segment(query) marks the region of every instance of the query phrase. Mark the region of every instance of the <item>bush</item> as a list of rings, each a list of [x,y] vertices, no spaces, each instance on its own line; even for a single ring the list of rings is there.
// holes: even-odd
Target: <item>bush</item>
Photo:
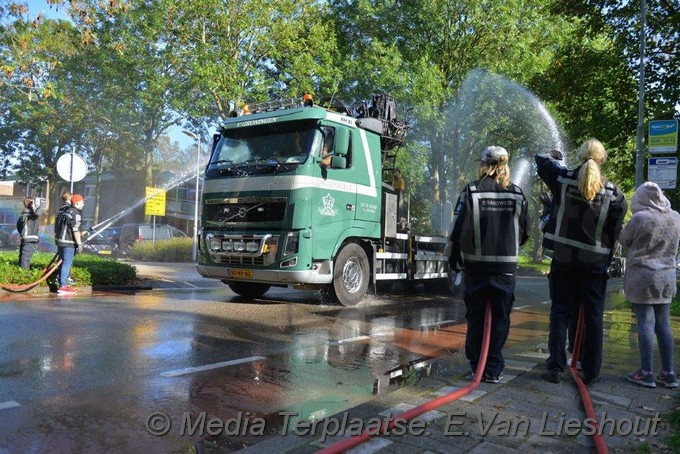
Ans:
[[[134,282],[136,278],[136,272],[133,266],[93,255],[83,254],[75,257],[70,276],[80,285],[87,286],[128,285]],[[18,258],[18,252],[0,252],[0,284],[28,284],[41,278],[43,269],[47,266],[55,255],[51,253],[36,253],[31,260],[31,267],[28,271],[19,267]],[[48,287],[47,281],[55,280],[57,271],[55,271],[52,276],[39,286]]]
[[[158,240],[154,242],[146,241],[138,243],[131,247],[128,255],[132,260],[163,262],[191,262],[193,243],[193,238],[174,238],[166,240]]]

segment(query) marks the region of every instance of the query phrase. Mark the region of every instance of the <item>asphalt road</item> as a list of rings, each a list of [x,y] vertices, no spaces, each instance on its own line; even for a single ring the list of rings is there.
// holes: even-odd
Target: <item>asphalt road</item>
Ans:
[[[263,438],[261,433],[239,433],[226,440],[185,431],[204,415],[227,421],[240,419],[242,428],[247,420],[265,419],[268,431],[277,430],[284,424],[282,413],[290,414],[290,421],[333,414],[371,399],[375,393],[389,391],[430,358],[451,354],[462,347],[465,333],[464,304],[450,297],[417,291],[408,294],[392,293],[384,297],[370,297],[357,309],[321,305],[318,293],[273,289],[255,302],[235,296],[226,286],[210,289],[143,291],[133,295],[98,292],[73,296],[41,295],[0,295],[0,452],[96,451],[149,452],[181,451],[211,440],[231,451]],[[531,314],[549,311],[545,277],[519,278],[515,320],[525,329],[545,332],[545,325],[535,321]],[[168,428],[164,437],[151,434]]]

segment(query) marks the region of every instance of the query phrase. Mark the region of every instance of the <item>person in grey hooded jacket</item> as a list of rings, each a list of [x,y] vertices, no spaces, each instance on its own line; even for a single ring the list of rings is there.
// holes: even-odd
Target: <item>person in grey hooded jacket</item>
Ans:
[[[621,233],[619,241],[626,250],[626,271],[624,277],[624,289],[627,300],[631,301],[638,324],[638,337],[641,365],[639,371],[627,374],[627,379],[633,383],[652,388],[658,383],[670,388],[678,387],[678,383],[673,366],[673,336],[670,324],[670,304],[676,293],[676,256],[680,239],[680,214],[672,209],[669,201],[656,183],[646,182],[637,188],[631,200],[632,217]],[[654,377],[653,372],[653,336],[656,332],[662,365],[660,374]]]

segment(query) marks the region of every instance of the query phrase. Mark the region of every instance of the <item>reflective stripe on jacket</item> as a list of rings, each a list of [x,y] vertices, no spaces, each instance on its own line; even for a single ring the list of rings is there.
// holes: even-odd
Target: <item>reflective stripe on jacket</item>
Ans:
[[[520,245],[524,244],[528,238],[527,202],[521,189],[513,184],[504,189],[493,178],[485,177],[468,185],[462,192],[456,206],[454,227],[450,237],[452,256],[462,255],[466,271],[488,273],[516,273]]]

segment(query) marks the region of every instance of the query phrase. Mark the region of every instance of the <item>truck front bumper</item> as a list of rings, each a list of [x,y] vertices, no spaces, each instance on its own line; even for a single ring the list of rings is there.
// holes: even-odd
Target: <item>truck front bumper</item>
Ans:
[[[252,272],[252,278],[243,278],[242,268],[230,268],[222,266],[215,266],[197,265],[197,270],[203,277],[224,280],[229,280],[245,282],[249,281],[261,283],[278,284],[330,284],[332,281],[332,261],[316,262],[313,270],[265,270],[251,269],[246,271]],[[238,271],[238,276],[232,275],[232,270]]]

